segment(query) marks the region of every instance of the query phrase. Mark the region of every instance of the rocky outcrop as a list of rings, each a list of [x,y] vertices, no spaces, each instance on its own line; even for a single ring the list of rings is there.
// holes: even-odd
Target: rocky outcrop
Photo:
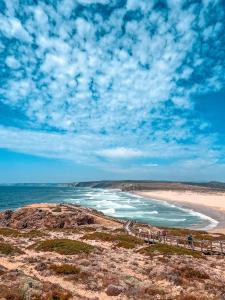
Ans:
[[[56,208],[52,209],[44,209],[38,208],[26,207],[14,211],[8,210],[0,213],[0,227],[9,227],[17,229],[21,229],[54,228],[74,228],[80,225],[92,224],[96,222],[93,216],[88,214],[84,211],[75,208],[70,210],[61,209],[56,214]]]

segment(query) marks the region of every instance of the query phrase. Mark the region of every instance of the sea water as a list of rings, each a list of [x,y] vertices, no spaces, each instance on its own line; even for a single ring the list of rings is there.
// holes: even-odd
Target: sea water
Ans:
[[[113,189],[100,189],[73,187],[56,186],[52,185],[38,186],[15,186],[0,186],[0,210],[11,209],[15,209],[28,204],[45,202],[52,203],[64,203],[77,204],[86,207],[96,209],[102,212],[106,215],[126,220],[129,219],[158,226],[175,227],[181,227],[205,229],[209,229],[216,226],[217,222],[209,217],[191,210],[185,209],[166,202],[152,199],[148,199],[132,194]]]

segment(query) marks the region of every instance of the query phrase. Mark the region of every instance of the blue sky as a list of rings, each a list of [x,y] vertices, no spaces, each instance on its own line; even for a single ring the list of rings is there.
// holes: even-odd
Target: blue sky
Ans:
[[[180,0],[161,1],[133,0],[38,0],[0,0],[0,182],[60,182],[82,180],[124,179],[191,180],[197,181],[216,180],[225,181],[225,15],[225,4],[223,0],[184,1]]]

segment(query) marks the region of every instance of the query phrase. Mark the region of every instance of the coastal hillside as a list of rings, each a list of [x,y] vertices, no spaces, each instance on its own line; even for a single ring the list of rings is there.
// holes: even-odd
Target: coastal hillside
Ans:
[[[68,183],[69,186],[83,187],[100,188],[116,188],[121,189],[126,191],[133,190],[168,190],[185,191],[185,190],[202,192],[215,191],[225,191],[225,183],[219,182],[198,183],[192,182],[185,182],[163,181],[139,180],[124,180],[120,181],[96,181],[78,182]]]
[[[225,263],[223,251],[219,252],[207,248],[212,242],[225,241],[225,234],[214,234],[201,231],[192,231],[194,242],[194,247],[186,245],[185,241],[190,233],[188,229],[179,229],[157,228],[149,225],[125,222],[107,217],[97,211],[72,205],[42,204],[34,204],[12,211],[5,211],[0,214],[0,299],[25,299],[62,300],[73,299],[94,300],[153,299],[188,300],[225,299]],[[144,231],[149,233],[148,240],[143,236]],[[176,243],[170,238],[176,236]],[[201,252],[201,244],[205,245]]]

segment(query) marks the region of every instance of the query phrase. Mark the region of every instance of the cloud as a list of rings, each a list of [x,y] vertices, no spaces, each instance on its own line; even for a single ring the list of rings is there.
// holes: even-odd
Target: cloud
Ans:
[[[104,149],[98,152],[98,154],[104,157],[109,158],[118,158],[127,159],[139,157],[144,156],[144,153],[139,150],[132,149],[121,147],[117,147],[119,148],[109,149]]]
[[[20,63],[15,59],[16,58],[12,56],[8,56],[7,58],[6,56],[6,61],[5,61],[7,66],[13,69],[16,69],[20,67]]]
[[[219,90],[224,86],[225,78],[224,22],[225,10],[222,1],[205,1],[193,3],[189,1],[170,1],[164,5],[154,1],[136,0],[120,1],[96,0],[62,1],[54,5],[45,0],[29,4],[24,1],[15,2],[8,0],[0,15],[0,73],[1,79],[0,100],[11,109],[15,108],[23,113],[29,120],[29,128],[17,132],[21,137],[33,139],[34,146],[24,142],[15,144],[13,140],[13,130],[4,128],[5,136],[1,146],[21,151],[50,157],[67,158],[99,165],[99,159],[118,160],[121,165],[125,164],[126,158],[136,160],[152,158],[193,160],[193,156],[200,156],[204,146],[208,151],[208,157],[212,152],[215,159],[222,160],[222,154],[214,133],[207,132],[205,136],[207,122],[195,113],[195,96]],[[64,143],[63,147],[53,151],[48,139],[56,146],[55,141]],[[38,150],[38,144],[43,146]]]

